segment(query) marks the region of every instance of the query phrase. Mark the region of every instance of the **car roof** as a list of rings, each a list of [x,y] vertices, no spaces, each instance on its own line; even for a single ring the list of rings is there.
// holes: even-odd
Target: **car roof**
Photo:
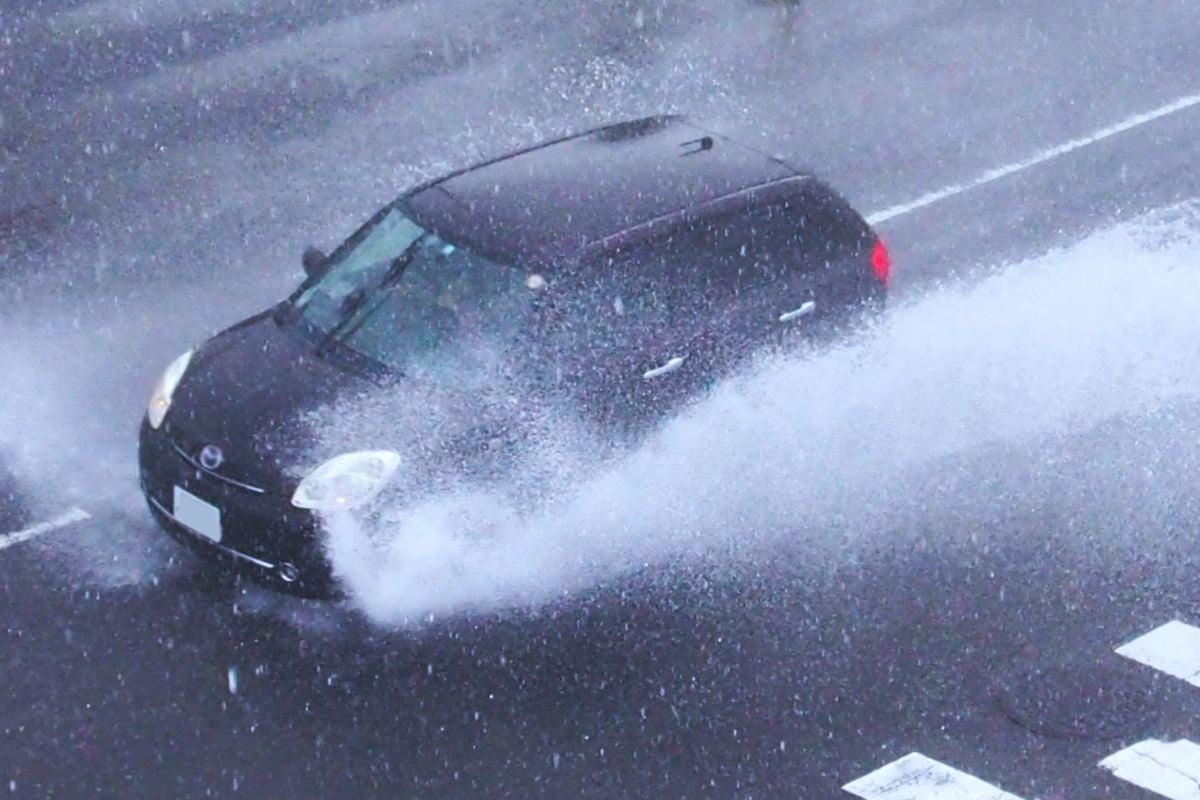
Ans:
[[[753,187],[772,184],[802,174],[793,166],[699,126],[679,115],[662,115],[611,125],[546,143],[451,174],[416,189],[408,198],[408,208],[422,223],[448,238],[514,262],[552,264],[576,258],[588,245],[656,219],[680,213]]]

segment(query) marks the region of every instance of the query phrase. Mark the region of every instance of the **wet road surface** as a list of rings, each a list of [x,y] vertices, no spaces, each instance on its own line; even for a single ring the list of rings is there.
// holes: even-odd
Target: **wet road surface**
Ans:
[[[209,573],[155,531],[136,494],[134,431],[153,375],[178,349],[278,298],[295,279],[303,243],[332,244],[372,209],[419,177],[564,130],[665,107],[693,109],[818,170],[866,212],[881,212],[1020,164],[1200,92],[1200,10],[1189,2],[939,3],[811,3],[790,31],[770,8],[741,3],[583,4],[592,13],[532,12],[530,4],[295,3],[289,15],[272,4],[215,0],[182,12],[133,18],[104,4],[54,4],[2,17],[15,42],[3,61],[25,81],[6,90],[3,231],[7,394],[0,423],[0,536],[16,534],[78,506],[91,515],[25,541],[0,539],[0,659],[9,687],[0,701],[0,786],[19,796],[845,797],[841,787],[916,751],[1022,798],[1148,797],[1097,762],[1144,739],[1200,741],[1200,688],[1113,651],[1172,620],[1200,624],[1193,469],[1197,406],[1115,419],[1035,442],[1000,443],[895,476],[896,511],[855,554],[811,567],[809,550],[782,546],[776,558],[685,560],[614,581],[541,608],[436,621],[404,633],[373,628],[352,611],[282,599]],[[896,258],[901,303],[949,275],[971,281],[993,266],[1072,243],[1119,220],[1200,196],[1200,105],[1187,106],[880,223]]]

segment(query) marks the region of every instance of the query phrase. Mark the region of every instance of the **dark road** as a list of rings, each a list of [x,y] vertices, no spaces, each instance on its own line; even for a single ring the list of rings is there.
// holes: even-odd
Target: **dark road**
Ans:
[[[1200,757],[1123,752],[1150,742],[1200,741],[1199,449],[1200,223],[1200,6],[1188,0],[808,2],[790,24],[772,4],[726,0],[541,3],[203,0],[121,3],[101,1],[0,9],[0,338],[0,663],[9,687],[0,697],[0,789],[13,797],[844,798],[847,783],[862,797],[897,800],[1200,797]],[[499,556],[497,586],[429,587],[404,597],[403,625],[379,624],[357,604],[288,599],[210,571],[156,529],[137,489],[136,430],[157,371],[186,347],[283,297],[298,280],[303,246],[332,247],[373,210],[422,178],[565,131],[658,111],[687,111],[819,173],[873,219],[893,250],[897,290],[884,335],[800,364],[777,364],[717,393],[604,484],[587,484]],[[534,592],[505,585],[545,532],[574,536],[587,576],[548,571]],[[612,510],[599,544],[566,530],[600,496]],[[1175,620],[1154,639],[1115,651]]]

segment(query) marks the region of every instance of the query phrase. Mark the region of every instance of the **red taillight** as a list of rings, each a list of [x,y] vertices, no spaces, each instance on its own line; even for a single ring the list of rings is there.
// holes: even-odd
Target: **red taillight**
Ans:
[[[877,239],[873,248],[870,259],[870,264],[873,274],[886,287],[889,281],[891,262],[890,255],[882,240]]]

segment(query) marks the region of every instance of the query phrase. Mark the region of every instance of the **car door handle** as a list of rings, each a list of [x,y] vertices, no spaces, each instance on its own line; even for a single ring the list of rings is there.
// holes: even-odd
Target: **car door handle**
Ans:
[[[665,363],[658,367],[650,369],[643,374],[643,378],[648,380],[657,378],[671,373],[677,371],[683,364],[686,358],[677,356],[670,359]]]
[[[816,305],[815,301],[807,301],[798,308],[784,313],[777,318],[780,323],[788,323],[800,319],[813,313],[816,309]]]

